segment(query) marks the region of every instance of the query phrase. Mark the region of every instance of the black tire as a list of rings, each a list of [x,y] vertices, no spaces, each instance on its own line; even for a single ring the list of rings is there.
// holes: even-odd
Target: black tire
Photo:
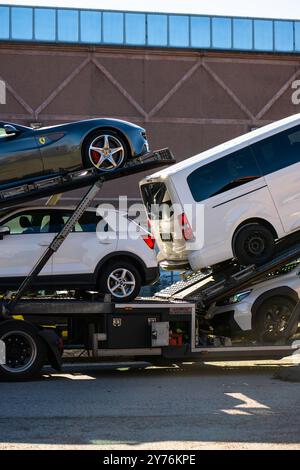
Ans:
[[[96,168],[101,172],[109,172],[122,167],[128,159],[130,154],[129,150],[128,145],[123,136],[118,133],[111,130],[100,129],[90,135],[85,142],[82,150],[83,164],[84,168]],[[111,149],[119,147],[122,147],[122,151],[115,153],[114,160],[116,160],[117,167],[113,167],[108,160],[103,162],[103,164],[98,169],[96,164],[99,164],[100,154],[97,152],[90,150],[90,147],[95,145],[96,147],[100,147],[104,145],[105,136],[109,137],[108,138],[109,144]]]
[[[32,379],[39,375],[46,359],[46,348],[44,343],[38,334],[34,327],[23,321],[16,320],[0,323],[0,340],[4,341],[6,348],[6,365],[0,364],[0,381],[20,381]]]
[[[240,228],[235,235],[233,241],[233,252],[235,257],[241,265],[245,266],[253,264],[259,266],[271,260],[275,252],[275,242],[273,234],[268,228],[261,224],[257,223],[250,223]]]
[[[274,343],[281,340],[286,339],[286,330],[288,325],[288,321],[295,307],[296,303],[295,301],[287,297],[281,296],[274,296],[264,301],[255,313],[253,319],[252,329],[257,340],[267,342],[272,342]],[[296,323],[289,336],[292,337],[296,332],[299,327]]]
[[[132,300],[138,296],[142,284],[140,272],[134,264],[129,261],[120,259],[120,261],[114,260],[107,263],[104,267],[100,269],[98,288],[99,292],[103,294],[111,294],[113,302],[127,302]],[[124,279],[127,282],[134,282],[134,284],[128,284],[128,286],[123,285],[124,289],[129,293],[125,294],[121,284],[119,288],[113,289],[117,283],[112,276],[119,278],[122,285],[121,278],[122,272],[126,271],[126,275]]]

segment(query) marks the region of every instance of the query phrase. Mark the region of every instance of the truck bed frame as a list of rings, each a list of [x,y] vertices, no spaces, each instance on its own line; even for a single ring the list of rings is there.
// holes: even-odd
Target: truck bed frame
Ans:
[[[300,301],[296,306],[289,323],[286,335],[287,339],[279,344],[262,344],[249,340],[245,342],[232,342],[231,338],[215,336],[211,330],[204,331],[199,324],[199,314],[205,312],[214,302],[237,293],[255,281],[265,278],[271,272],[300,256],[300,243],[294,244],[269,262],[259,267],[251,266],[228,273],[222,272],[217,275],[195,273],[156,294],[151,298],[141,298],[129,303],[112,303],[110,297],[106,295],[103,299],[80,300],[70,297],[26,297],[25,295],[49,259],[67,239],[68,235],[105,182],[134,173],[173,163],[175,159],[167,148],[130,162],[114,173],[100,174],[92,170],[67,175],[69,179],[79,178],[81,186],[93,184],[81,200],[63,229],[55,237],[23,282],[13,297],[4,297],[0,303],[0,331],[6,325],[15,336],[21,321],[32,327],[36,335],[42,339],[48,352],[48,360],[57,370],[61,366],[58,350],[59,339],[56,333],[63,330],[68,333],[67,347],[74,349],[88,349],[95,358],[138,357],[179,359],[216,360],[250,358],[280,358],[293,353],[299,349],[300,341],[289,341],[289,333],[299,318]],[[30,370],[20,375],[17,368],[4,372],[4,378],[15,380],[31,378]],[[38,187],[39,181],[36,186],[16,188],[18,195],[24,192],[33,191],[33,198],[41,197],[43,189]],[[58,192],[69,187],[63,176],[61,181],[54,184],[51,178],[48,182]],[[14,196],[5,192],[0,193],[0,200],[5,200],[11,203]],[[179,324],[182,335],[175,336]],[[177,336],[181,337],[175,345]],[[170,336],[174,340],[170,344]]]

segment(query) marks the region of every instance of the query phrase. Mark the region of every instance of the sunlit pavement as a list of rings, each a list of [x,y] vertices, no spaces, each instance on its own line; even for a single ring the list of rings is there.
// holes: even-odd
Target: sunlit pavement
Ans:
[[[280,367],[288,367],[299,362],[299,357],[277,361],[233,362],[205,364],[176,364],[168,366],[144,368],[144,363],[137,370],[124,363],[117,369],[111,370],[93,364],[67,365],[63,373],[57,374],[45,368],[45,374],[40,380],[26,383],[2,383],[0,387],[0,449],[64,448],[69,449],[190,449],[300,449],[300,383],[292,383],[275,380],[274,375]]]

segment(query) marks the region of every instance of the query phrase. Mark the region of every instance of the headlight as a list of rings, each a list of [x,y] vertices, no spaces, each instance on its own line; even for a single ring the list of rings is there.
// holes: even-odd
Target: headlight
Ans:
[[[228,301],[229,304],[232,304],[240,302],[250,295],[250,294],[252,291],[253,290],[249,290],[233,295],[235,296],[230,297]]]
[[[243,300],[247,297],[249,296],[252,291],[253,290],[249,290],[242,292],[238,293],[231,297],[225,300],[218,302],[217,303],[218,306],[222,306],[229,305],[241,302]]]

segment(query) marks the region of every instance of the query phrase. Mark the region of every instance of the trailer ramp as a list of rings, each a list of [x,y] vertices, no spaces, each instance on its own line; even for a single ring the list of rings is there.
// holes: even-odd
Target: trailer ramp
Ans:
[[[245,268],[235,268],[231,274],[221,273],[214,275],[212,273],[205,275],[199,272],[190,275],[184,280],[179,281],[155,294],[155,297],[170,300],[182,300],[196,303],[199,308],[207,309],[213,303],[233,295],[237,293],[255,282],[261,281],[268,278],[269,275],[277,269],[295,260],[300,257],[300,242],[281,252],[270,261],[259,267],[252,265]]]

